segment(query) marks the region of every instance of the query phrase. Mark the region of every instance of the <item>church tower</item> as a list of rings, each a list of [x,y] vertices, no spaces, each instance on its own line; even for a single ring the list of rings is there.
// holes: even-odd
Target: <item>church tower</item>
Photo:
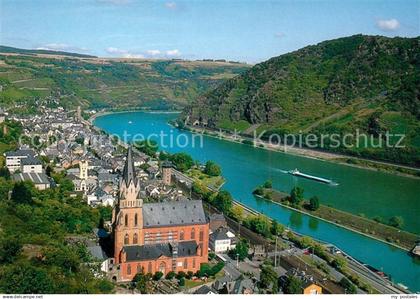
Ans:
[[[143,224],[143,218],[142,211],[143,201],[140,197],[140,183],[136,176],[132,154],[132,147],[130,146],[128,150],[122,177],[120,182],[118,202],[113,211],[113,225],[114,253],[115,263],[121,263],[121,251],[124,246],[137,245],[143,245],[143,236],[142,232]]]

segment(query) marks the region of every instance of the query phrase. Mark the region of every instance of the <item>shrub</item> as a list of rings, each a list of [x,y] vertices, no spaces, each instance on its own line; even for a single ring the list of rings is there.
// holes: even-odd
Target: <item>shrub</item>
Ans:
[[[171,271],[167,273],[165,278],[169,280],[174,278],[176,275],[176,273],[172,271]]]
[[[161,272],[160,271],[156,272],[153,276],[153,280],[157,281],[161,279],[162,278],[164,274]]]

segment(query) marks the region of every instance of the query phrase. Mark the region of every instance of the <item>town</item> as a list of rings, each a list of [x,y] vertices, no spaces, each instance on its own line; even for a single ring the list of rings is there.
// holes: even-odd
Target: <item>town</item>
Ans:
[[[222,184],[207,185],[177,165],[177,160],[168,153],[143,148],[137,144],[125,144],[109,136],[93,125],[91,120],[97,111],[82,111],[80,107],[72,111],[66,111],[63,107],[49,108],[41,105],[37,116],[24,117],[1,113],[1,123],[10,122],[20,123],[23,128],[22,143],[18,149],[5,152],[5,165],[15,183],[30,181],[39,191],[58,187],[53,174],[60,174],[73,187],[70,196],[82,198],[85,203],[93,208],[105,208],[113,212],[87,237],[83,237],[82,242],[95,261],[91,269],[95,274],[112,282],[117,293],[160,293],[233,294],[282,293],[312,294],[331,293],[392,293],[405,291],[392,286],[385,278],[344,254],[333,245],[323,246],[304,236],[299,236],[280,224],[254,212],[233,201],[229,195],[219,190]],[[202,177],[207,175],[220,176],[220,168],[210,161],[205,165],[195,164],[190,167]],[[207,199],[212,192],[222,203],[217,205]],[[268,226],[268,234],[262,233],[252,226]],[[3,134],[7,135],[7,125],[3,125]],[[210,173],[210,168],[216,168],[215,174]]]

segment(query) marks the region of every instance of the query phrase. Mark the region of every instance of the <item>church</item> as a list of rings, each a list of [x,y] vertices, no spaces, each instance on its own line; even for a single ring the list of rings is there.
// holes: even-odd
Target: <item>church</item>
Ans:
[[[138,272],[154,274],[159,271],[165,274],[172,271],[178,272],[199,271],[201,263],[207,263],[208,255],[209,225],[204,211],[202,202],[198,200],[191,200],[151,203],[144,203],[140,195],[140,182],[136,175],[131,147],[129,147],[120,184],[118,201],[113,210],[112,223],[114,250],[114,262],[118,269],[118,281],[131,281]]]

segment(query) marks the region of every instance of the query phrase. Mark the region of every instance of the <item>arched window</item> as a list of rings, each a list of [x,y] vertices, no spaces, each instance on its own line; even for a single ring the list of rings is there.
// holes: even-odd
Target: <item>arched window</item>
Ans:
[[[139,264],[141,263],[137,264],[137,273],[143,273],[143,270],[141,264]]]
[[[199,240],[200,242],[203,241],[204,237],[204,231],[201,229],[199,233]]]
[[[195,257],[192,261],[192,268],[195,268],[196,266],[196,262]]]
[[[137,226],[138,224],[138,217],[136,212],[134,219],[134,225]]]
[[[166,264],[165,262],[161,262],[159,266],[159,271],[165,274],[166,272]]]
[[[184,259],[183,265],[184,269],[187,269],[188,267],[188,263],[187,259]]]
[[[129,236],[127,233],[124,238],[124,244],[128,245],[129,243]]]
[[[196,229],[192,228],[191,233],[191,239],[195,239],[195,230]]]
[[[138,242],[138,237],[137,233],[134,233],[133,240],[133,244],[137,244]]]
[[[180,240],[184,240],[184,232],[182,229],[180,232]]]
[[[171,231],[169,231],[168,236],[168,240],[171,241],[173,240],[173,232]]]
[[[132,265],[128,264],[127,269],[127,275],[131,275],[131,266]]]
[[[148,267],[148,273],[152,273],[152,264],[153,263],[149,262]]]
[[[128,226],[128,216],[126,213],[125,218],[125,226]]]

